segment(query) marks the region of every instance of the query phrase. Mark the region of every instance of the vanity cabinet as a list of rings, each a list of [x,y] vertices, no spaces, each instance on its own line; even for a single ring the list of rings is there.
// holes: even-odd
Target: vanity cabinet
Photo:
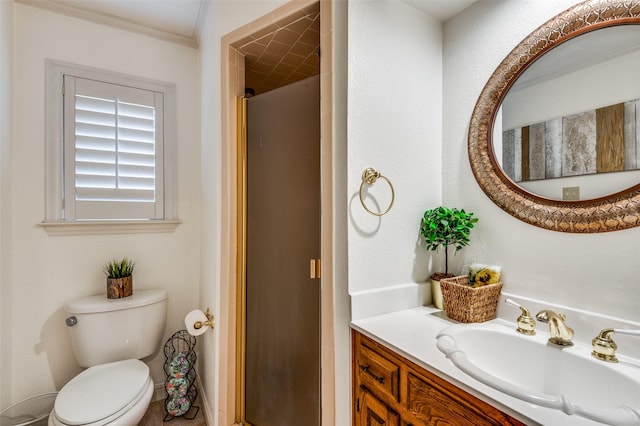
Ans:
[[[353,426],[376,426],[471,425],[475,426],[492,425],[524,425],[524,424],[446,381],[358,332],[353,329],[352,333],[353,357]]]

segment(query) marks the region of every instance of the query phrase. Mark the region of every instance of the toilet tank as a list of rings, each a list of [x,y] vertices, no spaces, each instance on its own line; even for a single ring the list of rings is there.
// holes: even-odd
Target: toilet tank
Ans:
[[[105,295],[91,296],[69,301],[64,308],[67,315],[66,322],[75,356],[80,366],[85,367],[126,359],[141,359],[152,354],[160,347],[166,321],[167,290],[137,290],[131,296],[119,299],[108,299]]]

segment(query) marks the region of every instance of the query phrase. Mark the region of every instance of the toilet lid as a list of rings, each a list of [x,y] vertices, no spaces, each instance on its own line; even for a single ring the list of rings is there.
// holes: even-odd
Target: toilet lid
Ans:
[[[79,425],[96,422],[106,418],[121,410],[134,401],[144,389],[149,377],[149,370],[146,364],[136,359],[131,359],[91,367],[81,373],[64,386],[55,401],[55,412],[60,421],[69,425]]]

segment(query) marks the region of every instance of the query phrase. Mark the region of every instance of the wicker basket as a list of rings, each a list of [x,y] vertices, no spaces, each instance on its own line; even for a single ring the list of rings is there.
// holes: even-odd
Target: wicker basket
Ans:
[[[473,288],[468,286],[468,276],[464,276],[442,279],[440,283],[444,301],[444,308],[447,316],[452,319],[465,323],[482,322],[490,320],[496,317],[496,311],[497,305],[503,284],[501,282]]]

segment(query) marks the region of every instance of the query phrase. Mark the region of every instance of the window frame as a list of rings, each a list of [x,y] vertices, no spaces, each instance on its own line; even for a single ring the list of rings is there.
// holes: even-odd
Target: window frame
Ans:
[[[176,88],[174,84],[134,76],[50,59],[46,59],[45,64],[46,79],[45,84],[45,142],[46,146],[45,169],[46,184],[45,191],[45,218],[41,225],[50,235],[163,232],[173,232],[180,222],[176,217],[177,160],[176,101]],[[164,178],[164,197],[163,201],[164,219],[117,220],[64,219],[62,215],[64,191],[64,126],[62,81],[65,74],[73,75],[77,77],[164,93],[164,140],[163,144],[164,154],[163,170]]]

